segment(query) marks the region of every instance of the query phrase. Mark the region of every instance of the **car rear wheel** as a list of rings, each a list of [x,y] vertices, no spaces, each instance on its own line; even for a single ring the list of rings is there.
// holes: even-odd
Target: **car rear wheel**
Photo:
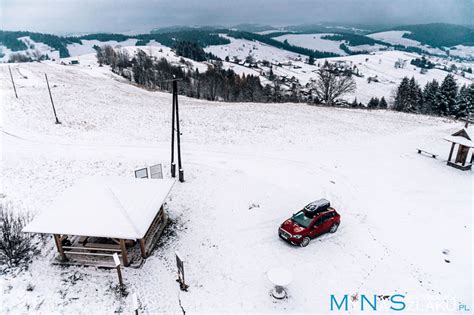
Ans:
[[[305,237],[300,245],[301,247],[305,247],[310,243],[310,239],[309,237]]]
[[[339,224],[335,223],[337,224],[333,224],[330,229],[330,233],[335,233],[337,231]]]

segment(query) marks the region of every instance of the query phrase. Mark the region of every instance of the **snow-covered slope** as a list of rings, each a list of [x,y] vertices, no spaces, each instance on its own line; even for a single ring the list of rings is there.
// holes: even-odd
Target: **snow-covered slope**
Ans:
[[[395,45],[400,45],[408,47],[414,47],[419,48],[431,54],[443,56],[447,54],[442,50],[438,48],[434,48],[427,45],[424,45],[417,41],[408,38],[404,38],[403,35],[411,32],[405,31],[386,31],[384,32],[374,33],[366,36],[379,40]]]
[[[122,47],[127,46],[134,46],[138,40],[136,39],[128,39],[120,42],[116,41],[109,41],[87,40],[81,40],[81,44],[75,43],[67,45],[67,48],[71,56],[77,56],[86,54],[95,53],[94,46],[99,46],[109,45],[113,47],[122,46]]]
[[[282,42],[287,40],[289,44],[310,49],[319,51],[335,53],[339,55],[347,55],[339,46],[345,41],[336,41],[325,39],[320,38],[327,35],[334,35],[332,34],[326,34],[288,34],[273,38]]]
[[[428,82],[434,79],[440,82],[445,78],[448,72],[438,69],[431,69],[425,74],[420,74],[420,68],[410,65],[410,60],[421,57],[417,54],[397,51],[384,51],[374,53],[370,55],[358,55],[334,58],[327,58],[331,61],[342,61],[351,65],[355,65],[365,77],[354,77],[357,85],[357,91],[353,94],[359,100],[366,103],[372,96],[390,98],[394,90],[404,77],[413,77],[423,86]],[[459,85],[468,84],[473,83],[472,79],[466,78],[454,73],[454,75]],[[402,69],[394,67],[395,62],[399,60],[406,60],[406,66]],[[379,82],[368,82],[368,77],[376,77]]]
[[[316,60],[315,65],[309,65],[304,57],[289,53],[285,55],[282,50],[267,46],[258,42],[231,39],[231,44],[209,47],[205,49],[223,59],[228,55],[232,61],[233,56],[238,56],[241,61],[249,54],[253,56],[255,60],[267,60],[273,63],[272,69],[274,74],[288,78],[295,77],[304,85],[316,76],[316,71],[326,60],[333,63],[339,62],[351,67],[356,66],[363,77],[354,77],[357,85],[357,90],[354,94],[345,96],[346,100],[351,101],[356,97],[358,101],[365,104],[374,96],[388,99],[392,96],[392,92],[404,77],[414,77],[423,86],[434,79],[442,81],[449,72],[433,68],[424,74],[420,73],[420,68],[410,65],[410,61],[416,58],[422,58],[418,54],[399,51],[380,51],[366,54],[320,59]],[[474,66],[471,62],[454,62],[434,57],[435,62],[448,66],[454,64],[459,68]],[[474,78],[471,74],[466,73],[464,78],[461,74],[453,74],[460,85],[471,83]],[[395,61],[405,61],[405,68],[395,68]],[[378,82],[367,83],[369,77],[377,78]]]
[[[342,299],[344,294],[388,295],[403,294],[407,312],[450,312],[461,303],[472,306],[472,174],[445,166],[450,145],[442,139],[462,126],[445,119],[383,111],[371,111],[316,107],[300,104],[267,104],[215,103],[180,97],[183,164],[186,182],[176,184],[166,207],[172,223],[164,241],[140,269],[123,269],[123,276],[128,292],[138,294],[142,313],[254,312],[329,313],[331,293]],[[19,98],[13,94],[6,65],[0,65],[0,95],[2,103],[2,170],[3,192],[13,211],[35,214],[47,208],[55,198],[69,186],[88,175],[115,175],[131,177],[135,168],[162,161],[168,176],[171,114],[171,95],[141,89],[112,74],[107,67],[98,67],[92,55],[82,57],[80,65],[67,66],[46,62],[13,65]],[[64,269],[49,263],[56,254],[52,240],[48,240],[27,271],[0,276],[0,313],[132,313],[131,296],[120,298],[114,289],[117,282],[115,271],[73,267]],[[338,232],[320,237],[305,248],[292,247],[281,241],[277,234],[278,225],[307,203],[325,196],[342,215],[342,223]],[[268,295],[272,287],[266,276],[268,269],[279,266],[290,269],[295,279],[288,287],[289,299],[277,302]],[[176,280],[175,249],[185,257],[186,279],[190,287],[188,293],[180,292]],[[55,125],[43,74],[48,74],[61,125]],[[355,60],[368,69],[377,68],[381,56],[370,56],[369,61]],[[416,147],[439,154],[438,160],[418,155]],[[391,303],[377,299],[378,312],[388,312]],[[349,311],[358,312],[360,305],[349,300]],[[390,77],[390,63],[387,59],[385,69]]]
[[[258,61],[266,60],[274,63],[278,63],[290,59],[294,59],[299,57],[298,54],[277,48],[257,41],[251,41],[243,39],[237,39],[224,35],[220,35],[229,39],[231,43],[224,45],[215,45],[206,47],[204,50],[213,54],[224,60],[227,55],[230,58],[236,57],[241,60],[244,60],[249,55]]]
[[[53,48],[43,43],[34,41],[28,36],[24,36],[24,37],[17,38],[24,43],[28,47],[26,50],[16,51],[11,50],[5,46],[0,44],[0,62],[8,62],[12,54],[22,54],[34,60],[36,60],[43,56],[47,56],[51,59],[59,60],[59,52]]]

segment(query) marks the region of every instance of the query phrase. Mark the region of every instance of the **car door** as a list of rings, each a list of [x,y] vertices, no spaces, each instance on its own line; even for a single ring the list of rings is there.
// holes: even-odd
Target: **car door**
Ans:
[[[325,214],[324,214],[322,218],[321,229],[322,233],[328,233],[333,223],[334,212],[330,212]]]
[[[310,231],[310,237],[313,238],[324,233],[322,229],[323,225],[323,215],[319,215],[314,219],[312,227]]]

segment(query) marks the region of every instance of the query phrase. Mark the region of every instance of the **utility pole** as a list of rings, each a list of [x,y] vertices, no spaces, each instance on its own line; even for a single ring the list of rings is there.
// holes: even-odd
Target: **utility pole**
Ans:
[[[11,79],[15,94],[16,98],[18,98],[18,97],[17,93],[16,88],[12,74],[10,66],[8,66],[9,71]]]
[[[176,177],[176,165],[174,159],[174,142],[175,137],[174,136],[176,132],[177,148],[178,167],[179,181],[184,183],[184,172],[182,168],[181,154],[180,141],[180,126],[179,115],[178,96],[178,92],[177,81],[180,79],[173,79],[172,82],[172,125],[171,148],[171,173],[172,177]]]
[[[58,119],[55,108],[51,92],[48,79],[47,75],[45,72],[45,77],[47,84],[48,89],[50,98],[51,100],[53,110],[56,121],[56,124],[61,124],[59,120]]]

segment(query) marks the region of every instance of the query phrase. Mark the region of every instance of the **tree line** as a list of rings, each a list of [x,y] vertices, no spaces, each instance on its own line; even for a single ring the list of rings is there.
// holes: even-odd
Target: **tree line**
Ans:
[[[474,109],[474,84],[464,85],[459,87],[452,74],[448,74],[440,84],[436,79],[429,82],[422,88],[414,78],[409,79],[408,77],[403,78],[399,86],[397,87],[394,99],[393,109],[399,111],[426,114],[441,116],[451,116],[458,118],[468,116]]]
[[[150,57],[142,50],[138,50],[137,54],[132,57],[123,49],[116,50],[109,45],[101,47],[95,47],[96,55],[99,65],[110,65],[113,71],[146,88],[170,91],[172,87],[169,80],[173,78],[180,79],[179,86],[179,94],[200,99],[204,99],[214,101],[219,100],[233,102],[296,102],[301,99],[294,93],[287,94],[277,86],[268,85],[263,86],[258,76],[241,74],[240,76],[231,69],[223,69],[222,61],[216,60],[210,62],[206,71],[200,72],[198,68],[194,69],[187,61],[181,58],[179,65],[172,64],[165,58],[158,59]]]

